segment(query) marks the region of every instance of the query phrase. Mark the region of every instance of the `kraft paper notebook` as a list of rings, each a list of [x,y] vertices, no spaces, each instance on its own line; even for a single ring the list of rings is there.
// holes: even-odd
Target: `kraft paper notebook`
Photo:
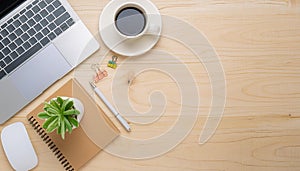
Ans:
[[[29,114],[27,115],[27,119],[49,148],[58,159],[65,169],[69,171],[77,170],[85,164],[91,159],[106,146],[114,140],[119,134],[119,130],[115,126],[105,114],[102,109],[99,108],[95,102],[80,85],[75,79],[71,79],[58,90],[44,101],[48,101],[53,98],[59,96],[74,97],[79,99],[83,103],[85,112],[83,117],[80,123],[80,126],[72,131],[72,134],[67,133],[64,141],[55,131],[49,134],[42,128],[43,120],[41,120],[36,116],[39,112],[43,111],[44,104],[42,103]]]

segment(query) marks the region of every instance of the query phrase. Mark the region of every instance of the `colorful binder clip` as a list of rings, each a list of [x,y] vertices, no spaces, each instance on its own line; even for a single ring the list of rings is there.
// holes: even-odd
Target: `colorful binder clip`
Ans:
[[[91,67],[95,70],[96,74],[94,77],[94,82],[97,83],[104,78],[108,76],[108,74],[106,70],[101,71],[97,65],[95,65]]]
[[[112,56],[112,60],[109,61],[107,65],[109,67],[115,69],[117,68],[117,62],[116,64],[118,57],[116,56]]]

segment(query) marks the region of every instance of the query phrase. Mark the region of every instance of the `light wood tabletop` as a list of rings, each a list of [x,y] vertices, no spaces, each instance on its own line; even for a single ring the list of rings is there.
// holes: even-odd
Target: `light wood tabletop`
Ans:
[[[215,132],[207,142],[199,145],[199,136],[209,115],[212,98],[212,90],[208,74],[203,63],[199,62],[192,52],[178,43],[162,37],[154,48],[166,51],[178,57],[189,69],[193,76],[200,100],[198,118],[190,133],[176,146],[167,152],[156,157],[148,159],[128,159],[116,156],[102,151],[81,169],[87,171],[107,170],[112,171],[156,170],[163,171],[171,170],[182,171],[219,171],[223,170],[234,171],[300,171],[300,165],[300,5],[300,0],[192,0],[187,1],[169,0],[151,0],[159,9],[161,14],[174,17],[190,24],[200,31],[207,39],[215,49],[223,67],[226,80],[219,80],[226,82],[226,102],[222,119]],[[164,93],[166,101],[166,106],[162,115],[156,122],[147,125],[131,123],[133,131],[128,134],[104,106],[109,116],[120,130],[122,136],[138,139],[145,139],[158,136],[166,131],[175,124],[180,112],[181,96],[175,81],[167,75],[157,72],[145,72],[140,74],[132,80],[128,93],[133,108],[140,112],[147,112],[151,106],[150,95],[155,89]],[[64,170],[52,153],[27,122],[25,117],[31,110],[42,102],[46,97],[57,89],[68,79],[74,76],[72,72],[56,83],[29,105],[4,124],[0,126],[0,130],[12,123],[19,121],[24,122],[38,156],[39,164],[34,170]],[[98,24],[100,13],[109,0],[68,0],[72,6],[89,29],[94,35],[98,35]],[[113,73],[97,85],[112,102],[111,86]],[[12,170],[2,148],[0,148],[0,171]],[[103,42],[99,53],[105,53]],[[132,150],[135,146],[129,146],[127,150]],[[104,64],[109,58],[110,52],[105,59]],[[120,63],[126,58],[120,57]],[[107,69],[110,73],[115,71]]]

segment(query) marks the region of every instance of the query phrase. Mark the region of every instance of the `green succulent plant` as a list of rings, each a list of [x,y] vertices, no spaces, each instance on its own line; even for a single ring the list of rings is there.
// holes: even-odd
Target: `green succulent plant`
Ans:
[[[57,134],[61,135],[62,139],[65,139],[65,132],[69,132],[71,135],[73,127],[78,127],[79,125],[78,120],[77,122],[76,116],[80,114],[80,112],[74,108],[74,103],[73,101],[69,99],[65,99],[65,100],[60,97],[57,97],[57,98],[44,103],[44,111],[38,114],[39,119],[45,119],[45,122],[44,122],[42,127],[49,133],[54,132],[52,131],[57,130]]]

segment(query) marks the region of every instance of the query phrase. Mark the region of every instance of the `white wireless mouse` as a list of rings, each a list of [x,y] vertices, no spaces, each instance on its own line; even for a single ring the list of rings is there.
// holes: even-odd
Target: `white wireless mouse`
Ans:
[[[1,133],[1,139],[3,148],[11,166],[17,171],[27,171],[33,168],[37,165],[38,161],[38,159],[30,140],[25,127],[23,123],[19,122],[16,122],[3,128],[2,132]]]

